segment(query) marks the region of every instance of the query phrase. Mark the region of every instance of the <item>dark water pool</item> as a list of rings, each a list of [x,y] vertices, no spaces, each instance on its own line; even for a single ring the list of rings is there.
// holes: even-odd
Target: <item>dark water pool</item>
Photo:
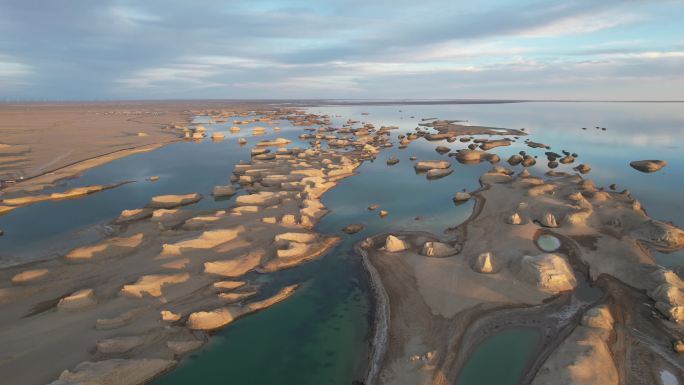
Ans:
[[[455,385],[517,385],[524,374],[524,370],[528,363],[540,340],[540,334],[537,330],[529,328],[509,328],[486,339],[473,353],[466,363],[458,377]]]

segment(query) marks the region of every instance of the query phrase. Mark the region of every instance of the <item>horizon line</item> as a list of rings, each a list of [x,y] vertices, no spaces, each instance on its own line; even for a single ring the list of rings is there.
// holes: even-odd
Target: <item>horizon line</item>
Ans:
[[[359,98],[229,98],[180,98],[140,99],[133,98],[129,99],[66,99],[62,100],[56,99],[6,99],[0,100],[0,105],[7,105],[27,103],[32,104],[72,104],[125,103],[138,102],[142,103],[165,102],[265,102],[301,104],[315,103],[319,104],[324,103],[329,104],[352,105],[362,104],[367,105],[394,105],[398,104],[413,105],[456,104],[495,104],[518,103],[547,103],[551,102],[560,103],[684,103],[684,99],[680,100],[614,99],[507,99],[473,98],[447,99],[442,98],[434,99],[421,98],[417,99]]]

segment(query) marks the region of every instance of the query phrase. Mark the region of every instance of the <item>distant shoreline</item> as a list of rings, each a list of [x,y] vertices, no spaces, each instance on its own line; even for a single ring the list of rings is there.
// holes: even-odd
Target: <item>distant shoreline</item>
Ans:
[[[431,105],[486,104],[535,103],[684,103],[684,100],[629,100],[609,99],[603,100],[589,99],[585,100],[579,99],[145,99],[141,100],[131,99],[123,99],[119,100],[0,100],[0,106],[19,106],[23,105],[32,106],[88,105],[108,105],[137,104],[160,104],[187,103],[189,107],[196,105],[204,105],[208,102],[215,103],[273,104],[294,107],[303,107],[333,105]]]

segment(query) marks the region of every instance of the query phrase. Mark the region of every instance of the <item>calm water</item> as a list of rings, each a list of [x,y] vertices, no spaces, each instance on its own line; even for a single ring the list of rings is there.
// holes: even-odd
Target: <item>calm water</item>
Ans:
[[[529,328],[511,328],[498,333],[485,340],[474,352],[457,378],[456,385],[517,385],[530,356],[536,348],[540,338],[540,334],[537,330]]]
[[[684,226],[684,202],[680,193],[684,186],[684,103],[516,103],[492,105],[403,106],[315,108],[311,111],[320,111],[353,117],[359,120],[381,121],[386,125],[398,125],[411,131],[423,117],[438,117],[442,119],[464,119],[469,123],[497,127],[526,128],[530,139],[552,146],[552,151],[559,152],[563,149],[580,154],[574,165],[562,165],[556,170],[567,171],[579,163],[588,163],[593,167],[588,177],[603,187],[615,183],[621,188],[629,188],[653,217]],[[664,159],[670,164],[657,173],[645,174],[631,168],[628,162],[640,159]],[[544,149],[534,149],[527,147],[521,140],[509,147],[500,147],[495,150],[503,159],[523,149],[545,161]],[[407,156],[419,146],[432,148],[444,143],[417,141],[406,150]],[[444,144],[455,150],[466,146],[459,142]],[[541,160],[535,168],[540,174],[548,170]],[[607,131],[597,130],[595,126],[606,127]],[[369,112],[369,116],[359,115],[363,111]],[[451,177],[460,178],[457,171]]]
[[[654,252],[653,255],[657,262],[661,265],[672,269],[675,268],[680,267],[680,268],[684,267],[684,250],[680,250],[672,253],[664,253]]]
[[[409,156],[416,155],[420,159],[447,159],[433,151],[437,145],[446,145],[455,150],[466,146],[461,143],[426,142],[420,139],[403,150],[394,148],[383,151],[375,162],[366,162],[359,170],[359,175],[346,179],[324,196],[323,201],[332,211],[316,227],[319,232],[335,234],[348,223],[361,223],[367,227],[360,233],[348,237],[331,253],[323,259],[267,277],[254,276],[268,293],[290,282],[305,282],[304,287],[291,299],[257,314],[238,321],[218,333],[209,345],[182,362],[179,369],[159,379],[155,384],[184,384],[201,379],[203,384],[350,384],[363,360],[359,353],[366,345],[368,334],[368,301],[358,258],[351,251],[353,244],[364,236],[395,229],[423,230],[438,233],[463,221],[471,212],[472,204],[454,206],[451,199],[457,190],[478,188],[478,176],[491,166],[487,164],[467,166],[454,163],[455,172],[446,178],[430,181],[414,173]],[[533,140],[551,145],[554,152],[564,149],[580,154],[579,161],[593,166],[589,176],[599,185],[607,186],[612,183],[630,189],[652,216],[684,227],[684,201],[680,196],[684,183],[684,154],[680,141],[684,136],[684,114],[680,104],[630,103],[521,103],[517,104],[431,106],[317,107],[310,111],[332,114],[338,126],[349,118],[385,125],[401,126],[392,135],[413,130],[421,118],[464,119],[473,124],[527,129]],[[239,135],[227,134],[224,142],[177,143],[153,152],[128,157],[89,171],[80,178],[68,182],[67,187],[114,182],[133,179],[134,183],[77,200],[41,203],[0,217],[0,226],[6,233],[0,240],[0,257],[26,260],[30,257],[47,257],[62,253],[76,244],[101,237],[107,223],[125,209],[141,207],[154,195],[200,192],[206,197],[193,208],[204,209],[227,207],[232,201],[214,201],[209,194],[214,185],[227,184],[236,161],[249,159],[249,148],[254,139],[245,148],[237,145],[236,136],[251,136],[251,130],[244,128]],[[516,330],[487,342],[510,359],[528,359],[524,354],[510,354],[535,344],[534,332]],[[642,174],[628,166],[630,160],[651,158],[667,160],[669,165],[658,173]],[[521,142],[497,151],[503,159],[521,150],[542,156],[545,150],[528,148]],[[302,131],[281,121],[283,131],[258,138],[287,137],[302,145],[295,137]],[[672,267],[684,264],[684,257],[677,255],[655,255],[659,263]],[[391,214],[383,220],[365,207],[376,202]],[[509,368],[510,378],[517,378],[516,367],[493,365],[487,367]],[[386,166],[388,156],[399,156],[400,164]],[[530,171],[540,174],[547,171],[542,161]],[[228,125],[206,125],[209,130],[227,131]],[[467,384],[491,384],[477,379],[476,372]],[[160,180],[154,183],[144,180],[151,175],[160,175]],[[596,130],[594,126],[607,127],[606,131]]]
[[[359,353],[363,348],[368,329],[367,300],[363,283],[358,280],[362,273],[359,265],[353,262],[354,256],[341,252],[351,246],[353,242],[347,241],[324,259],[307,264],[298,268],[276,274],[271,285],[280,287],[285,284],[305,281],[305,285],[291,299],[237,322],[218,332],[209,345],[183,362],[177,370],[157,380],[153,384],[189,384],[193,383],[212,384],[350,384],[354,374],[363,362]]]
[[[546,234],[542,234],[544,235],[539,236],[537,240],[537,245],[543,250],[547,252],[551,252],[555,251],[559,249],[561,245],[561,243],[559,239],[552,235]]]

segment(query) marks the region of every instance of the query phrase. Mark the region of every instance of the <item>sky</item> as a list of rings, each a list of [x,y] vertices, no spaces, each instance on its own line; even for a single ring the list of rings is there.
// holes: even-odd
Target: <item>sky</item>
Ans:
[[[532,0],[316,0],[243,1],[173,0],[0,0],[0,100],[212,99],[290,99],[313,98],[357,99],[558,99],[603,100],[684,100],[684,0],[574,0],[554,1]]]

